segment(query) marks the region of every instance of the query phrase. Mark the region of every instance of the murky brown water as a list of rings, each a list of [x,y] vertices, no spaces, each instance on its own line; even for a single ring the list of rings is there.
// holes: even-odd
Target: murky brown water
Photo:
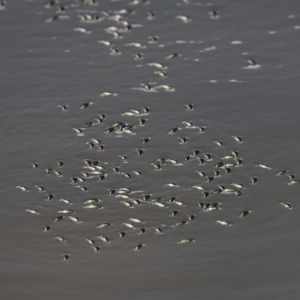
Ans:
[[[296,299],[300,294],[298,280],[299,274],[298,251],[299,206],[298,199],[300,184],[289,184],[288,174],[294,174],[298,181],[300,134],[298,130],[299,114],[298,58],[300,25],[298,1],[217,1],[211,2],[153,1],[135,5],[137,1],[99,1],[97,6],[66,1],[45,9],[46,1],[8,1],[0,13],[1,33],[1,125],[2,131],[1,162],[1,299],[83,299],[200,299]],[[70,184],[70,177],[82,177],[84,159],[97,160],[105,169],[104,180],[98,182],[96,174],[81,184]],[[234,159],[221,159],[235,149],[243,161],[226,175],[223,168],[214,168],[218,162],[237,163]],[[133,26],[118,39],[104,29],[111,26],[124,29],[124,24],[115,21],[121,14]],[[132,134],[115,131],[109,134],[104,132],[117,121],[134,125]],[[210,194],[221,185],[232,189],[231,183],[243,184],[246,188],[235,188],[243,194]],[[108,190],[127,187],[132,191],[126,201],[131,208],[125,206],[117,194],[109,195]],[[105,121],[83,130],[84,136],[77,136],[73,129],[94,121],[99,114],[106,114]],[[64,209],[72,209],[82,223],[74,223],[66,216],[59,222],[53,221]],[[151,164],[160,158],[178,160],[178,166],[169,161],[158,172]],[[78,16],[83,14],[99,15],[102,21],[93,23],[81,22]],[[83,201],[96,197],[103,209],[86,209]],[[210,177],[214,171],[220,171],[221,176],[208,183],[195,172],[202,171]],[[86,145],[93,138],[99,138],[105,149],[101,152]],[[124,111],[139,110],[149,107],[149,114],[142,116],[125,116]],[[207,211],[199,206],[198,202],[219,203],[217,211]],[[110,47],[100,44],[101,40],[110,41],[121,54],[111,55]],[[200,165],[198,160],[206,153],[211,154],[213,160]],[[62,177],[46,174],[46,167],[62,172]],[[152,200],[159,197],[167,207],[158,207]],[[98,94],[109,91],[116,92],[117,96],[102,97]],[[206,198],[195,186],[201,185],[210,195]],[[59,5],[66,5],[66,13],[55,13]],[[86,238],[94,240],[99,252],[94,251]],[[238,217],[244,209],[252,211],[245,218]],[[233,138],[234,134],[243,137],[243,143],[237,143]],[[108,228],[96,228],[103,222],[113,223]],[[195,128],[186,128],[182,121],[191,121]],[[128,218],[141,218],[144,224],[136,224]],[[110,238],[110,244],[96,238],[100,235]],[[47,192],[39,193],[34,185],[42,185]],[[269,165],[271,170],[255,167],[258,163]],[[15,189],[19,185],[28,187],[29,193]],[[165,65],[165,70],[152,66],[153,62]],[[177,244],[183,239],[194,239],[192,243]],[[208,13],[215,9],[218,17],[212,19]],[[85,102],[94,102],[85,109],[78,109]],[[287,169],[287,175],[275,176],[278,171]],[[194,149],[202,150],[197,157],[191,156]],[[54,15],[59,16],[54,22],[44,22]],[[293,209],[286,209],[280,202],[288,202]],[[218,225],[217,220],[229,222],[230,226]],[[123,222],[133,224],[137,229],[126,228]],[[143,59],[134,59],[134,53],[142,53]],[[194,104],[194,110],[186,110],[185,104]],[[57,105],[68,105],[67,111],[61,111]],[[180,144],[179,137],[186,137],[188,143]],[[54,194],[52,201],[46,201],[46,194]],[[148,201],[143,201],[143,194],[152,194]],[[40,215],[29,214],[26,209],[36,210]],[[175,134],[167,134],[174,127],[180,128]],[[133,9],[126,17],[121,9]],[[139,118],[147,119],[143,127],[139,125]],[[249,182],[252,176],[259,178],[256,184]],[[167,187],[165,183],[176,183],[180,187]],[[61,202],[61,198],[70,199],[72,205]],[[167,201],[172,195],[176,197],[177,203]],[[155,12],[155,19],[148,18],[148,12]],[[255,66],[249,66],[248,59],[255,59]],[[119,167],[120,173],[112,173],[113,166]],[[67,242],[57,241],[56,236],[63,236]],[[180,54],[176,58],[166,59],[172,53]],[[144,149],[143,155],[136,155],[136,149]],[[126,237],[118,237],[119,231],[126,231]],[[138,251],[133,251],[137,244],[145,245]],[[149,44],[152,36],[157,36],[157,42]],[[165,72],[167,76],[162,78],[155,71]],[[144,137],[150,137],[148,144],[141,143]],[[216,146],[213,141],[222,141],[223,147]],[[81,191],[77,186],[87,186],[87,192]],[[57,161],[64,161],[63,168],[57,167]],[[162,234],[155,234],[156,227],[162,228]],[[110,17],[105,17],[101,11],[109,11]],[[123,161],[118,155],[127,155],[127,161]],[[141,205],[135,205],[133,199],[140,199]],[[146,228],[145,234],[138,234],[140,228]],[[31,168],[31,163],[38,163],[38,169]],[[173,209],[178,211],[177,216],[170,216]],[[150,92],[141,85],[150,84]],[[187,217],[192,214],[196,216],[191,222]],[[44,232],[44,226],[51,226],[50,231]],[[133,170],[141,172],[141,177],[134,174]],[[188,221],[183,225],[175,225],[181,221]],[[66,253],[70,259],[62,261]],[[126,178],[123,173],[129,173],[131,178]],[[199,132],[201,125],[206,130]]]

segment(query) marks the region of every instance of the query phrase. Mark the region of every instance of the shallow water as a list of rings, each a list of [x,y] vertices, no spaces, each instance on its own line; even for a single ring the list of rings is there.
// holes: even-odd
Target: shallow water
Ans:
[[[59,296],[65,299],[98,299],[102,296],[107,299],[174,299],[191,298],[218,299],[226,297],[232,299],[295,299],[300,293],[298,285],[298,248],[299,205],[297,197],[300,185],[288,185],[288,176],[275,176],[282,168],[297,176],[299,168],[298,94],[299,9],[297,1],[238,1],[191,2],[187,5],[181,1],[153,1],[147,5],[129,5],[127,1],[102,1],[96,6],[74,6],[74,1],[65,1],[67,17],[50,23],[44,21],[54,15],[56,8],[46,9],[40,1],[7,1],[6,8],[0,12],[1,34],[0,54],[2,58],[0,123],[2,128],[1,217],[1,297],[20,299],[52,299]],[[135,11],[126,18],[133,25],[132,31],[122,33],[123,38],[115,39],[103,29],[109,26],[123,26],[107,19],[93,24],[82,23],[77,16],[86,13],[98,14],[105,9],[113,11],[129,8]],[[99,160],[107,169],[107,177],[102,181],[87,179],[88,192],[84,193],[70,183],[70,177],[82,176],[83,159]],[[133,198],[141,198],[144,193],[154,194],[151,198],[162,197],[168,208],[163,208],[147,203],[131,208],[125,207],[119,199],[108,194],[108,189],[126,187],[139,192],[131,194]],[[232,150],[237,150],[244,163],[227,175],[220,169],[222,176],[207,184],[195,171],[203,171],[210,175],[215,171],[214,165]],[[221,184],[229,187],[232,182],[244,184],[241,196],[220,194],[202,198],[202,193],[191,187],[202,184],[209,192]],[[107,127],[121,120],[133,124],[136,135],[104,133]],[[138,117],[123,116],[123,112],[144,107],[150,108],[145,126],[138,126]],[[121,224],[131,217],[143,219],[146,233],[141,235]],[[81,137],[71,129],[92,121],[100,113],[107,114],[103,123],[86,129]],[[83,223],[76,224],[65,218],[59,222],[53,222],[60,209],[72,209]],[[197,159],[183,160],[195,149],[201,149],[201,153],[211,153],[213,160],[199,166]],[[179,160],[183,166],[163,165],[161,171],[155,171],[151,163],[162,157]],[[93,197],[101,198],[102,210],[83,209],[83,201]],[[168,93],[161,88],[148,92],[142,90],[140,84],[150,83],[154,86],[169,84],[176,90]],[[213,212],[203,212],[197,202],[221,202],[221,209]],[[106,146],[103,153],[89,148],[86,144],[94,136]],[[148,64],[154,62],[165,64],[168,77],[162,78],[153,73],[158,70]],[[114,56],[99,40],[110,40],[122,54]],[[33,187],[38,184],[44,186],[47,193],[55,194],[53,201],[45,201],[45,196]],[[182,121],[192,121],[195,126],[206,126],[203,133],[184,127]],[[167,201],[172,194],[185,203],[183,208]],[[188,220],[188,214],[195,214],[196,218],[185,225],[172,227],[177,221]],[[132,175],[130,179],[112,172],[113,165]],[[51,167],[60,171],[64,176],[46,175],[45,169]],[[101,250],[95,253],[85,238],[92,238]],[[105,90],[118,93],[117,97],[99,97]],[[95,238],[101,233],[112,241],[106,244]],[[249,68],[247,59],[255,59],[260,68]],[[220,18],[212,20],[207,13],[217,9]],[[142,50],[126,44],[139,42],[147,47]],[[91,35],[73,31],[79,27],[91,30]],[[190,16],[191,22],[183,23],[176,15]],[[245,208],[252,211],[247,217],[241,219],[239,215]],[[95,227],[103,222],[112,222],[112,226],[101,229]],[[156,44],[148,44],[148,36],[159,36]],[[73,201],[72,207],[57,200],[64,197]],[[258,162],[273,167],[270,171],[255,166]],[[16,189],[17,184],[31,189],[27,194]],[[177,244],[181,239],[193,238],[195,243]],[[143,53],[144,60],[133,60],[133,53]],[[148,11],[156,11],[156,19],[147,20]],[[243,143],[235,143],[232,135],[243,136]],[[291,203],[293,209],[289,210],[280,205],[282,201]],[[188,137],[188,143],[180,145],[177,137]],[[229,221],[233,226],[221,226],[216,220]],[[132,251],[137,243],[146,244],[140,251]],[[53,239],[59,235],[66,237],[66,244]],[[90,101],[94,104],[80,111],[79,106]],[[179,188],[165,187],[166,182],[180,184]],[[250,184],[250,176],[258,176],[257,185]],[[170,53],[180,53],[176,59],[165,59]],[[189,103],[194,104],[194,110],[188,112],[184,106]],[[167,132],[174,127],[181,127],[173,136]],[[40,215],[31,215],[25,209],[36,209]],[[134,151],[140,147],[146,150],[138,157]],[[161,235],[153,233],[157,225],[164,231]],[[117,233],[124,230],[128,234],[120,240]],[[57,105],[68,105],[68,111],[62,112]],[[169,217],[173,208],[178,210],[178,216]],[[223,141],[224,147],[215,146],[214,140]],[[62,169],[56,166],[57,160],[65,161]],[[142,137],[151,137],[149,143],[142,144]],[[120,154],[127,154],[127,162],[121,161]],[[53,226],[48,232],[42,231],[45,225]],[[61,260],[64,254],[71,255],[68,261]],[[143,175],[138,177],[131,170],[139,170]],[[33,162],[39,163],[37,170],[30,167]]]

